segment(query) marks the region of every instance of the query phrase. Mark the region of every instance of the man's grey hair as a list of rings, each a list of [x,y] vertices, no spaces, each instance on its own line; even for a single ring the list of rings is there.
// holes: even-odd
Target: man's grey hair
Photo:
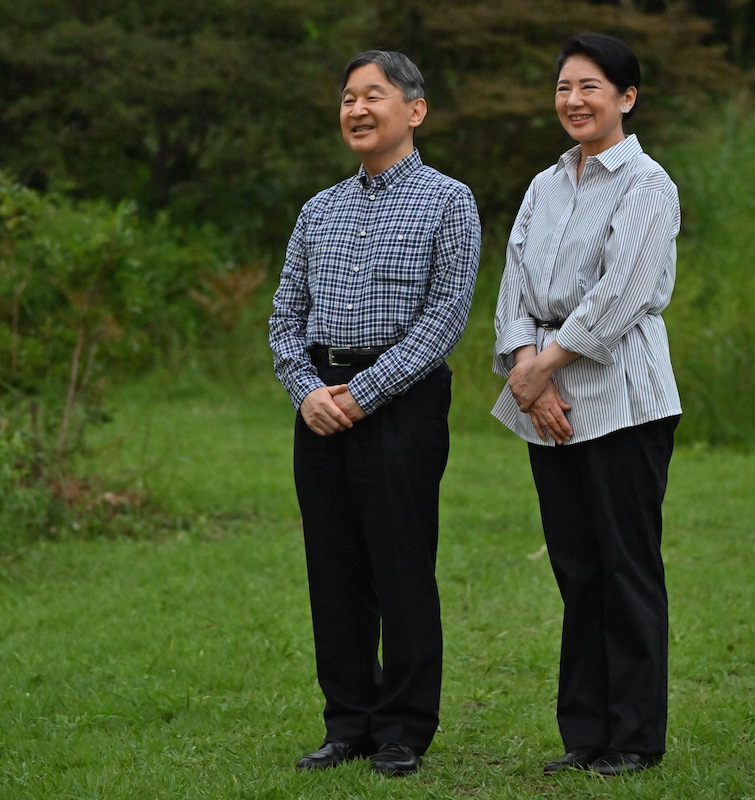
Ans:
[[[345,88],[350,74],[357,68],[370,64],[374,64],[381,68],[385,75],[388,82],[400,89],[406,102],[424,97],[424,79],[418,67],[404,54],[396,51],[368,50],[358,54],[351,59],[344,70],[341,90]]]

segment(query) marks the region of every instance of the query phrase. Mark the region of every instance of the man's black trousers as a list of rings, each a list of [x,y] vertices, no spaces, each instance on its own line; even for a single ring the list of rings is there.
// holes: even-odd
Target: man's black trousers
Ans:
[[[668,607],[661,550],[662,517],[661,512],[678,416],[620,430],[586,443],[554,447],[530,445],[530,460],[538,492],[545,536],[553,569],[564,603],[564,608],[557,716],[566,751],[581,747],[646,754],[664,753],[667,710]]]
[[[438,537],[438,487],[447,462],[449,442],[447,418],[450,401],[451,372],[445,363],[412,387],[345,431],[324,438],[312,433],[298,414],[295,433],[294,470],[303,522],[318,677],[325,699],[326,738],[345,741],[367,754],[386,742],[402,743],[421,754],[428,748],[437,727],[442,665],[442,636],[435,566]],[[359,369],[316,363],[321,379],[328,385],[347,383]]]

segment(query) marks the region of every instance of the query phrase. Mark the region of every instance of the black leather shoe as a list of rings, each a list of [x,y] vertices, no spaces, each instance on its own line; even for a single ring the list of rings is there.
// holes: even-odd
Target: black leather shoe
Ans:
[[[567,752],[562,758],[550,762],[545,765],[543,771],[545,775],[551,775],[570,768],[586,769],[602,755],[602,750],[592,748],[580,747]]]
[[[300,770],[315,769],[325,769],[337,766],[344,761],[355,757],[350,745],[346,742],[334,740],[336,741],[325,741],[319,749],[301,758],[296,765],[296,769]]]
[[[373,768],[375,772],[391,775],[403,775],[416,772],[421,762],[421,758],[410,748],[404,745],[395,743],[384,743],[373,757]]]
[[[610,751],[594,761],[587,767],[591,771],[607,777],[612,777],[643,770],[661,763],[662,754],[643,755],[634,753]]]

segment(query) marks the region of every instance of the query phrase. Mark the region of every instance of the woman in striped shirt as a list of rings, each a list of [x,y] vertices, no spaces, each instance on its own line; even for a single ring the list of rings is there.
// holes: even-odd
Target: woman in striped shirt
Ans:
[[[559,56],[555,103],[560,123],[577,144],[531,182],[513,227],[496,312],[495,372],[509,380],[491,413],[528,443],[549,555],[564,603],[557,715],[566,755],[545,765],[545,775],[574,766],[611,776],[657,765],[666,749],[668,608],[661,551],[661,510],[675,430],[681,411],[662,316],[673,289],[680,212],[676,187],[662,168],[644,153],[635,135],[624,134],[623,122],[636,108],[640,68],[632,51],[619,39],[589,32],[567,40]]]

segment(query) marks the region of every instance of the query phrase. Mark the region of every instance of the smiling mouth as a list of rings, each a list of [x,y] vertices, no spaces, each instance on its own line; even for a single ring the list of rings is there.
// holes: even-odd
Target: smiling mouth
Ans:
[[[365,125],[361,126],[353,127],[352,131],[353,133],[357,133],[366,132],[371,130],[375,127],[374,126]]]
[[[592,115],[571,115],[573,116],[569,116],[570,121],[575,122],[582,122],[591,118]]]

